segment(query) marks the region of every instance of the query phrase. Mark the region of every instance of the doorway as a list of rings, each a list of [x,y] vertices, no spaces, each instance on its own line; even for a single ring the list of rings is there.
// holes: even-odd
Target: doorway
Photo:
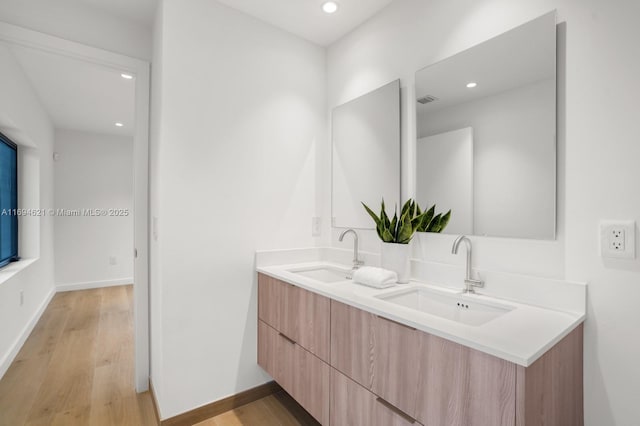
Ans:
[[[74,63],[81,67],[94,69],[98,73],[112,76],[119,83],[129,83],[132,95],[130,113],[123,114],[124,118],[120,119],[109,116],[108,109],[99,109],[105,105],[87,103],[80,109],[70,108],[71,116],[91,111],[102,111],[104,124],[118,130],[131,139],[131,191],[132,203],[128,213],[132,220],[130,248],[107,256],[105,269],[123,264],[130,259],[132,264],[131,276],[111,277],[102,284],[118,285],[118,279],[133,281],[133,294],[135,365],[134,369],[136,391],[143,392],[149,388],[149,285],[148,250],[148,174],[149,98],[150,66],[148,62],[62,39],[0,22],[0,41],[15,49],[35,55],[46,56],[55,61],[68,64]],[[54,216],[75,215],[82,217],[113,217],[126,215],[128,207],[116,203],[111,206],[93,205],[69,208],[70,212],[56,211]],[[88,94],[95,89],[98,93],[109,94],[110,90],[97,84],[88,84],[85,88]],[[90,287],[91,280],[85,281],[81,280],[62,284]],[[72,69],[61,77],[73,82],[74,74]],[[65,140],[73,140],[77,135],[65,134]],[[84,102],[76,99],[66,99],[68,103]],[[46,72],[41,72],[43,80],[47,78]],[[89,129],[73,129],[78,133]],[[55,82],[53,72],[49,77]],[[70,290],[61,285],[60,290]],[[64,72],[64,65],[57,72]],[[57,160],[65,160],[60,155]],[[40,206],[47,209],[53,206]],[[84,121],[91,121],[87,116]],[[65,96],[64,92],[58,96]]]

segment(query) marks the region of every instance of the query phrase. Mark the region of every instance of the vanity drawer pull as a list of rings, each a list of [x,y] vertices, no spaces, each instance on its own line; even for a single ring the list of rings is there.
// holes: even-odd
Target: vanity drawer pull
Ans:
[[[403,418],[409,422],[409,423],[413,424],[417,421],[416,420],[404,412],[380,397],[376,397],[376,401]]]
[[[403,327],[412,330],[416,330],[416,328],[410,326],[393,320],[377,315],[376,315],[378,318],[386,321]]]
[[[295,341],[284,334],[283,333],[279,333],[279,335],[287,341],[292,344],[296,344],[296,342]]]

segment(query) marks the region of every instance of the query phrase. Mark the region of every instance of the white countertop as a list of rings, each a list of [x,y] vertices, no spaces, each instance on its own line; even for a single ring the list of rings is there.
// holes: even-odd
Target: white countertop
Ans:
[[[585,320],[584,312],[572,312],[546,308],[479,294],[456,296],[462,299],[499,303],[515,309],[479,326],[468,325],[418,311],[380,299],[375,296],[413,287],[423,287],[435,291],[457,295],[459,291],[438,285],[412,280],[409,284],[401,285],[385,289],[376,289],[360,285],[348,280],[332,283],[325,283],[304,277],[288,270],[324,265],[331,265],[344,268],[349,266],[325,260],[300,262],[297,258],[293,263],[275,265],[271,263],[257,263],[257,271],[329,298],[395,321],[417,329],[515,363],[525,367],[529,366]]]

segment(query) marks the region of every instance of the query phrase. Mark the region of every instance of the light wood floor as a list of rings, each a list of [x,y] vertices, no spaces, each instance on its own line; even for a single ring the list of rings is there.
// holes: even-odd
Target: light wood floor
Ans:
[[[132,285],[98,289],[60,293],[54,297],[9,369],[0,382],[0,426],[39,425],[83,426],[92,425],[144,426],[157,424],[150,393],[136,394],[134,387],[133,292]],[[202,422],[197,426],[309,426],[318,424],[285,393],[281,392],[222,414]]]
[[[133,300],[132,285],[91,290],[68,292],[56,294],[6,374],[0,382],[0,426],[35,425],[156,425],[152,402],[149,393],[136,394],[133,379],[134,354],[132,306]]]
[[[284,392],[280,392],[227,412],[197,424],[196,426],[321,426],[288,395]]]

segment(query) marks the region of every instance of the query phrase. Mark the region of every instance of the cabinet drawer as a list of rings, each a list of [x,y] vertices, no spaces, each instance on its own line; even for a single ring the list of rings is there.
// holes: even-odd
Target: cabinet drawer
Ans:
[[[275,381],[318,421],[324,425],[329,425],[329,406],[330,366],[300,346],[287,336],[271,327],[260,320],[258,324],[258,364],[273,377]]]
[[[373,373],[373,363],[375,336],[375,315],[359,309],[331,300],[331,366],[368,389],[372,387]]]
[[[301,346],[325,361],[329,362],[330,299],[262,274],[258,274],[258,315],[259,319],[295,341]]]
[[[331,379],[331,426],[404,426],[413,425],[421,426],[417,422],[388,403],[336,370],[332,368]]]
[[[416,394],[418,383],[418,369],[420,338],[417,330],[336,301],[331,301],[331,365],[351,379],[383,398],[406,413],[415,414]]]
[[[375,330],[374,367],[372,391],[406,413],[414,416],[416,405],[416,394],[419,378],[424,380],[424,376],[419,376],[420,344],[420,337],[423,333],[414,329],[381,317],[376,317]]]
[[[420,333],[421,347],[420,374],[417,403],[416,418],[427,426],[447,425],[452,426],[513,426],[516,418],[515,410],[516,368],[515,364],[441,338],[425,333]]]
[[[286,391],[290,394],[294,391],[294,376],[295,372],[293,368],[295,357],[295,345],[290,342],[278,332],[262,321],[258,321],[258,363],[266,372],[270,374],[277,383]]]

